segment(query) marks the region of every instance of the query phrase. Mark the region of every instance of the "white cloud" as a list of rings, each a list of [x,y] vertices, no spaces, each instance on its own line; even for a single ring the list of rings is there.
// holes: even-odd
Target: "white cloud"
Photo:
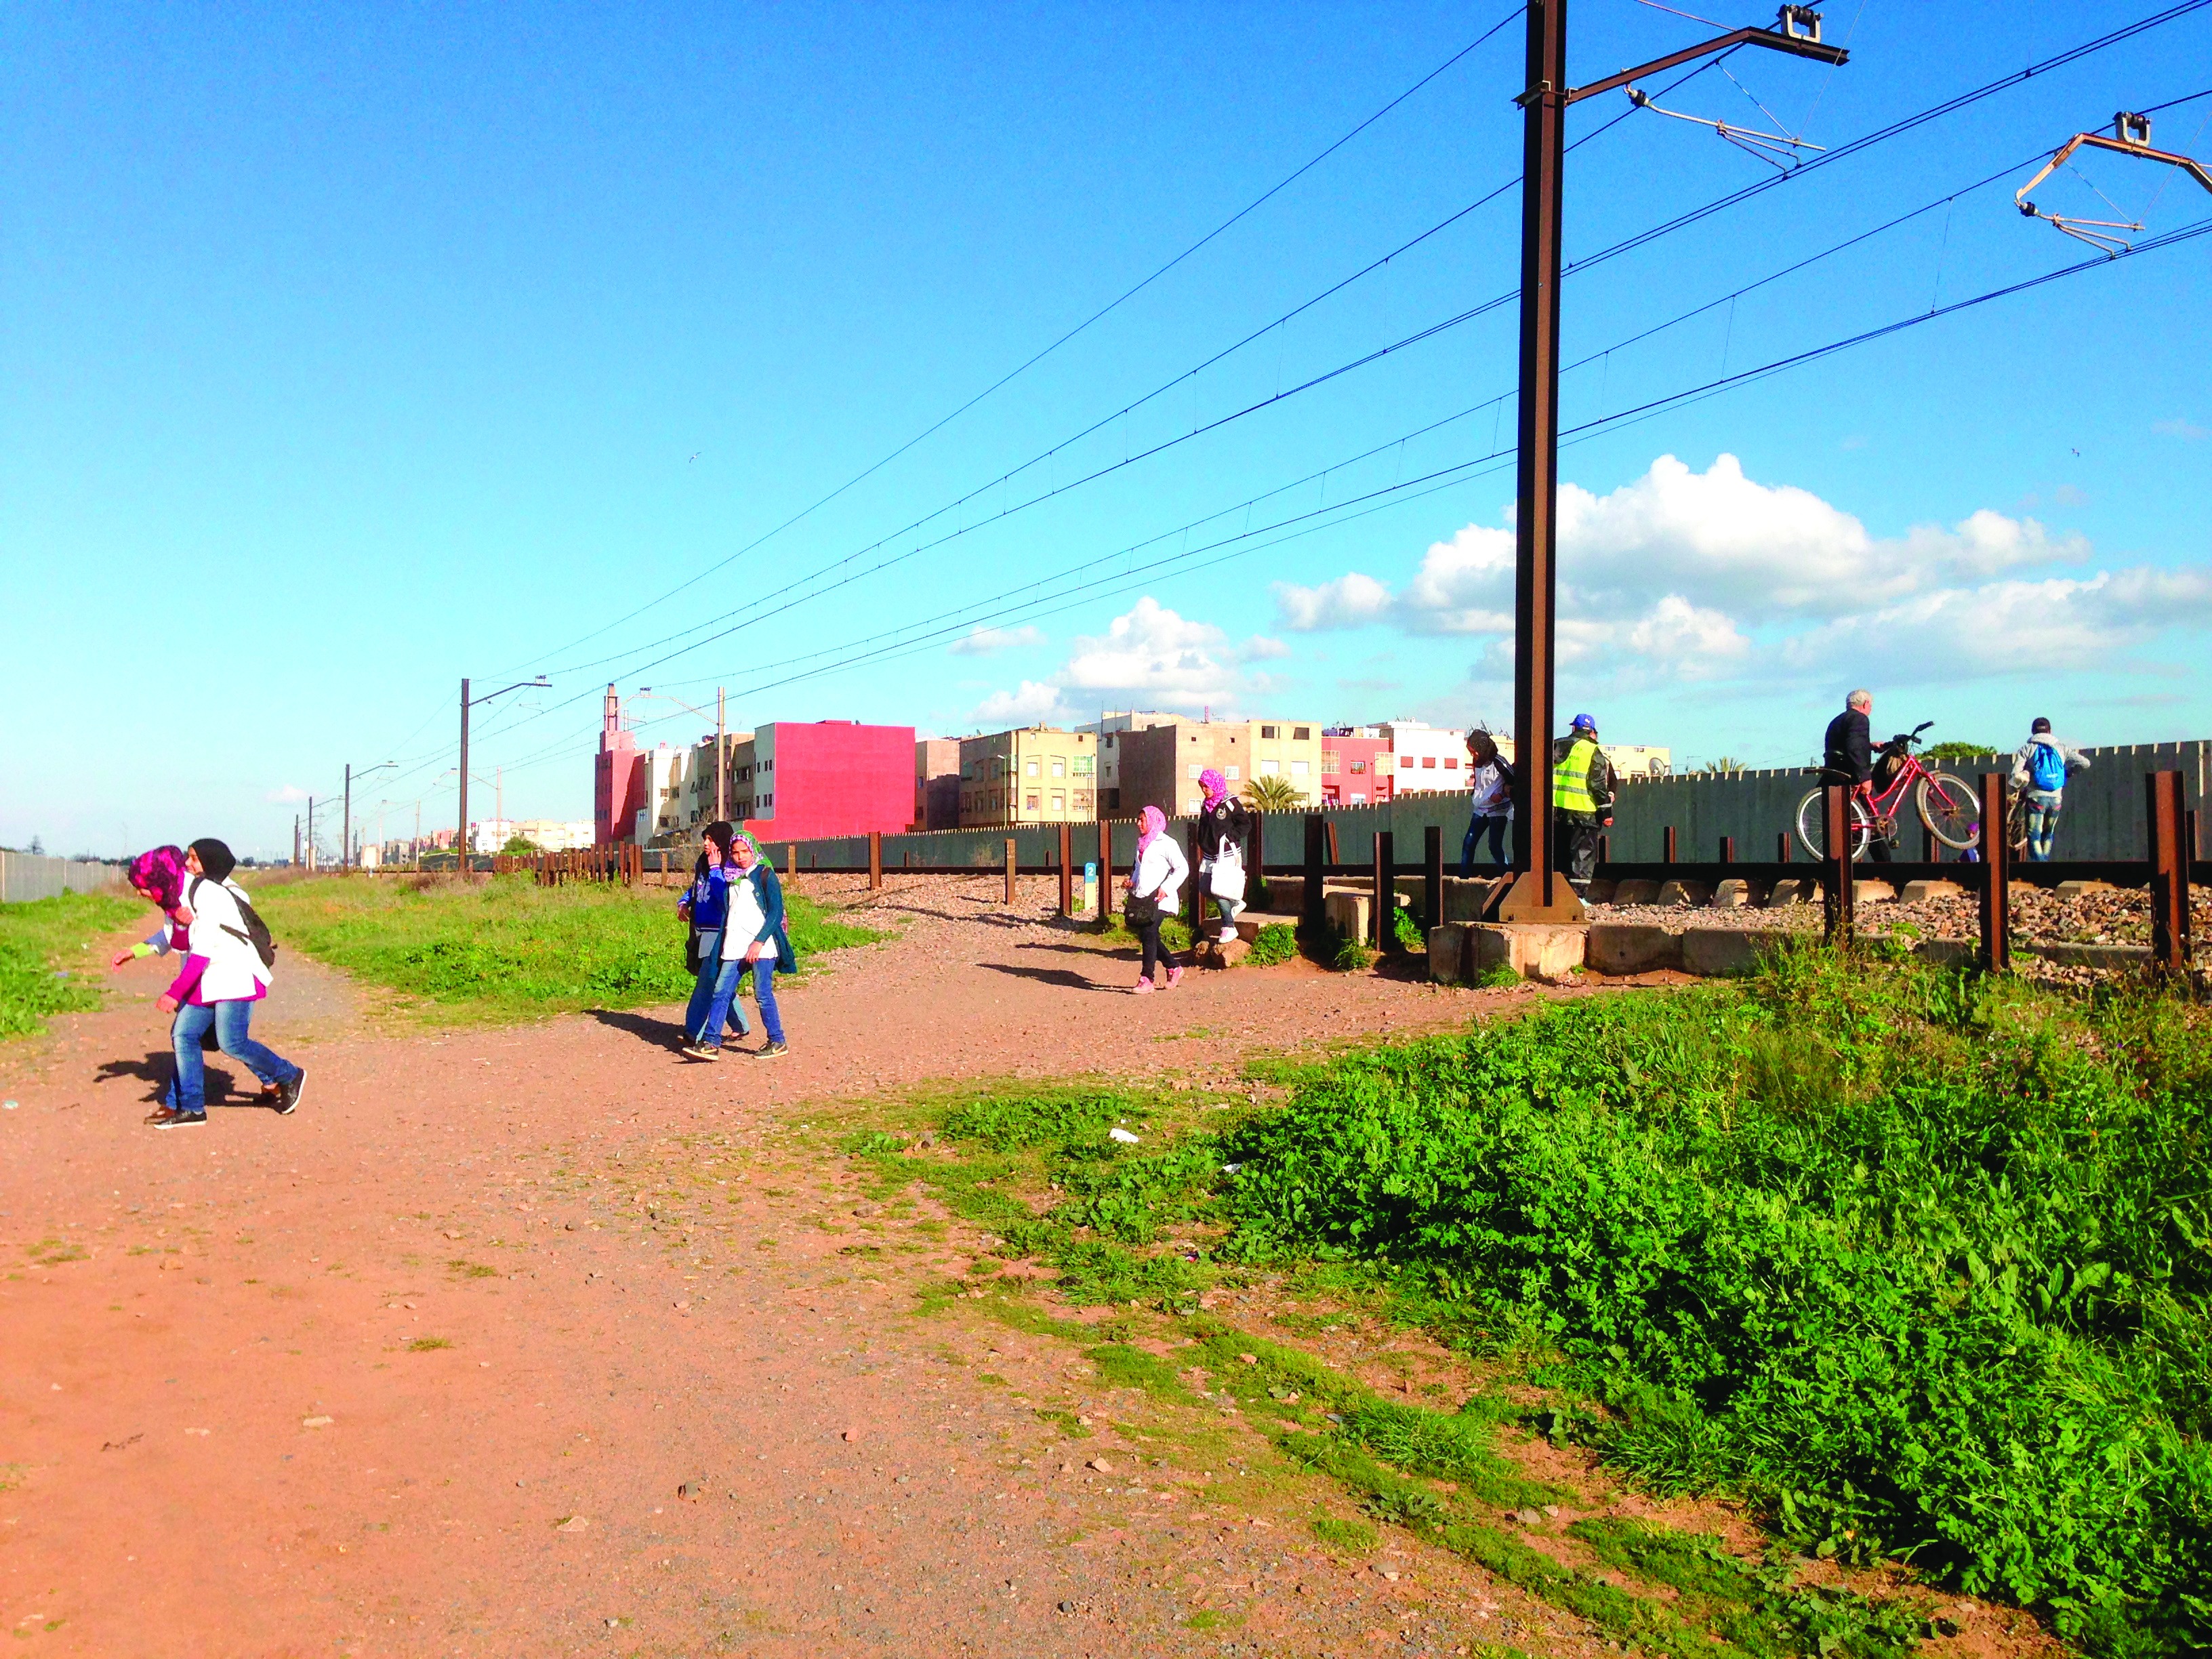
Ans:
[[[1047,636],[1042,630],[1032,625],[1024,625],[1009,630],[980,626],[947,647],[953,654],[988,655],[1011,649],[1036,647],[1046,642]]]
[[[1602,496],[1571,484],[1561,485],[1558,653],[1564,670],[1621,685],[1662,679],[1677,683],[1820,668],[1855,678],[1986,676],[2027,669],[2109,666],[2163,629],[2212,626],[2212,569],[2087,571],[2091,547],[2080,535],[2054,535],[2034,520],[1981,508],[1948,526],[1924,524],[1886,538],[1809,490],[1749,480],[1735,457],[1722,454],[1701,474],[1669,455],[1657,459],[1644,476]],[[1410,633],[1475,635],[1486,641],[1471,671],[1477,678],[1510,675],[1514,560],[1510,527],[1471,525],[1429,547],[1401,588],[1356,571],[1313,587],[1278,585],[1277,608],[1285,627],[1314,630],[1385,623]]]
[[[1060,691],[1057,685],[1024,680],[1015,690],[993,692],[974,708],[972,718],[980,724],[1001,729],[1058,722],[1061,716]]]
[[[1273,592],[1283,626],[1296,631],[1355,627],[1387,618],[1396,601],[1386,584],[1355,571],[1314,588],[1281,582],[1273,585]]]
[[[1017,690],[995,692],[977,706],[973,717],[981,723],[1053,720],[1069,723],[1092,716],[1099,708],[1133,707],[1189,711],[1210,707],[1219,713],[1232,710],[1270,683],[1247,665],[1290,655],[1289,646],[1258,635],[1238,645],[1214,624],[1184,617],[1146,595],[1099,635],[1077,637],[1063,669],[1046,681],[1023,681]]]
[[[2190,441],[2201,440],[2212,435],[2212,430],[2183,418],[2153,422],[2153,430],[2161,434],[2177,437]]]
[[[264,798],[268,802],[283,804],[298,804],[306,802],[310,797],[308,792],[298,787],[287,784],[269,791]]]

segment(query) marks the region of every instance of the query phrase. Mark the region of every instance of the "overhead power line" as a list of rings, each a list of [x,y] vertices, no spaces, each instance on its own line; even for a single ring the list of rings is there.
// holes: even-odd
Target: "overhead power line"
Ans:
[[[875,474],[1036,366],[1227,232],[1477,50],[1522,15],[1526,7],[1518,4],[1480,35],[1202,236],[1005,374],[871,465],[731,555],[724,563],[762,546]],[[545,655],[556,656],[601,635],[671,599],[712,574],[710,568],[624,616]]]
[[[723,635],[708,632],[737,616],[791,593],[889,542],[913,534],[1054,458],[1067,447],[1100,432],[1428,240],[1514,186],[1517,176],[1193,367],[1017,465],[872,543],[821,566],[742,608],[592,661],[556,667],[555,672],[586,672],[701,635],[704,636],[672,654],[677,656]],[[1769,177],[1564,266],[1563,275],[1575,274],[1839,160],[2208,5],[2212,0],[2185,0],[2148,18],[2112,31],[1879,129],[1791,169]],[[951,544],[981,528],[1137,465],[1431,339],[1515,301],[1518,289],[1501,294],[1203,424],[1002,508],[898,556],[902,559]],[[700,573],[710,575],[749,550],[742,549]],[[630,671],[641,673],[670,659],[662,656]]]

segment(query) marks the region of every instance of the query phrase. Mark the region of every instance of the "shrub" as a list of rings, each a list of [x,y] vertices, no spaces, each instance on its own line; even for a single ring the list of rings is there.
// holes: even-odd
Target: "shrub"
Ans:
[[[1290,960],[1297,951],[1295,925],[1286,922],[1264,924],[1259,929],[1244,961],[1249,965],[1267,966]]]
[[[1387,1047],[1311,1073],[1283,1111],[1243,1125],[1228,1145],[1238,1251],[1379,1259],[1411,1270],[1511,1340],[1548,1343],[1559,1362],[1538,1380],[1571,1385],[1602,1410],[1592,1436],[1604,1454],[1659,1491],[1741,1490],[1805,1547],[1829,1554],[1900,1553],[1963,1588],[2050,1604],[2063,1634],[2109,1652],[2183,1651],[2212,1641],[2212,1196],[2201,1175],[2212,1138],[2212,1030],[2181,1004],[2120,994],[2071,1005],[2008,982],[1795,951],[1743,985],[1559,1008],[1465,1036]]]

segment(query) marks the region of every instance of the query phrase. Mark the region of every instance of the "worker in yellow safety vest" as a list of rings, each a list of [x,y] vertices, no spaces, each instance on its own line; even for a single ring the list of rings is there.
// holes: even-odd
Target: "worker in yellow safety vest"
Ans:
[[[1617,781],[1611,765],[1600,744],[1595,719],[1588,714],[1577,714],[1567,735],[1556,740],[1553,748],[1553,865],[1576,883],[1587,883],[1594,874],[1600,828],[1611,825]]]

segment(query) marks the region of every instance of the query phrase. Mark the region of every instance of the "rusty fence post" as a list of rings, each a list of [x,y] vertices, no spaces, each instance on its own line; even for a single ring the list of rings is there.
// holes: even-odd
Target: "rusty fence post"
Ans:
[[[1978,959],[1984,971],[1994,974],[2010,971],[2010,891],[2012,850],[2002,828],[2007,804],[2008,777],[2002,773],[1985,773],[1978,780],[1983,825],[1997,825],[1997,833],[1982,836],[1983,884],[1979,895],[1980,942]]]
[[[1337,866],[1342,863],[1339,842],[1338,826],[1335,821],[1323,815],[1322,819],[1325,827],[1328,863],[1331,866]]]
[[[2191,848],[2185,839],[2186,824],[2182,773],[2172,769],[2148,773],[2145,780],[2154,973],[2172,983],[2186,988],[2191,958],[2189,887]]]
[[[1777,862],[1788,863],[1792,860],[1792,837],[1788,830],[1778,832],[1777,843]]]
[[[1841,784],[1829,784],[1823,788],[1823,880],[1825,936],[1830,944],[1847,946],[1851,943],[1855,927],[1855,891],[1848,789]]]
[[[879,890],[883,885],[882,833],[878,829],[868,832],[868,885],[870,890]]]
[[[1073,888],[1072,869],[1072,825],[1064,820],[1059,826],[1057,848],[1060,880],[1060,914],[1063,919],[1072,919],[1073,913]]]
[[[1736,844],[1735,836],[1724,836],[1719,838],[1719,862],[1723,865],[1733,864],[1735,860]]]
[[[1097,925],[1102,931],[1110,928],[1113,908],[1111,894],[1114,878],[1111,821],[1102,817],[1097,821],[1098,887],[1097,896]]]
[[[1675,826],[1670,824],[1664,826],[1662,833],[1662,862],[1670,865],[1676,861],[1677,848],[1677,837]]]
[[[1249,910],[1263,910],[1269,908],[1265,883],[1266,853],[1264,812],[1255,811],[1249,815],[1249,834],[1248,851],[1246,908]]]
[[[1010,908],[1017,902],[1018,858],[1018,839],[1011,836],[1005,840],[1005,902]]]
[[[1300,917],[1304,926],[1316,930],[1325,922],[1324,886],[1326,866],[1327,826],[1321,814],[1305,814],[1304,878]]]
[[[1424,836],[1424,938],[1443,923],[1443,834],[1442,827],[1432,824],[1425,827]]]
[[[1199,872],[1200,848],[1200,825],[1194,818],[1188,829],[1186,838],[1186,849],[1188,869],[1188,885],[1184,899],[1186,924],[1191,933],[1194,945],[1202,929],[1206,896],[1202,879]]]
[[[1373,921],[1376,949],[1387,952],[1396,949],[1395,871],[1395,837],[1393,832],[1381,830],[1374,835],[1373,861]]]

